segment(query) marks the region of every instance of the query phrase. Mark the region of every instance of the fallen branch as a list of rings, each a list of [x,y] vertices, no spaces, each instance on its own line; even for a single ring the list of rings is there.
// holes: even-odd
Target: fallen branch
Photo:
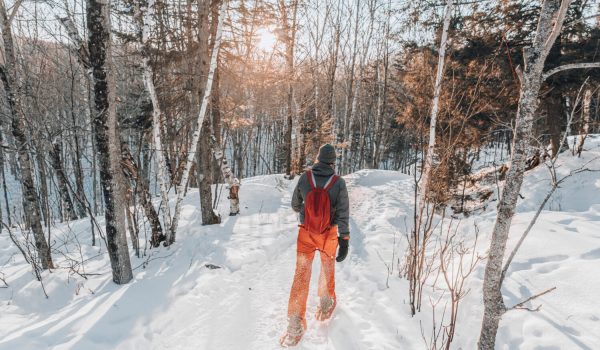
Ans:
[[[522,306],[524,305],[528,302],[533,300],[544,295],[553,291],[557,288],[556,287],[552,287],[552,288],[546,290],[540,293],[536,294],[517,304],[507,309],[506,311],[514,310],[518,309],[521,310],[525,310],[535,312],[540,310],[542,305],[537,305],[539,306],[534,309],[529,308]]]

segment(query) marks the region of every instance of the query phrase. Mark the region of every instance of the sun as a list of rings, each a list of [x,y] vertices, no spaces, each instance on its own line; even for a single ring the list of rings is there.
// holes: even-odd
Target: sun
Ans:
[[[273,27],[261,27],[256,31],[257,43],[257,48],[262,51],[272,51],[277,44],[278,39],[274,32],[275,28]]]

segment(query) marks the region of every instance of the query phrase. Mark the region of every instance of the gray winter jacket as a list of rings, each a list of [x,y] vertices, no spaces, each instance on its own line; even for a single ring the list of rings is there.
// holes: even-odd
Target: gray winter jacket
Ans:
[[[331,207],[331,216],[333,225],[337,225],[340,236],[345,236],[349,235],[349,199],[346,184],[343,178],[339,177],[333,185],[328,191]],[[308,177],[305,172],[300,177],[294,191],[291,204],[294,211],[298,212],[300,217],[300,222],[304,223],[304,200],[307,194],[311,189]],[[315,176],[317,187],[322,188],[330,177],[335,173],[332,167],[323,163],[317,163],[312,167],[312,171]]]

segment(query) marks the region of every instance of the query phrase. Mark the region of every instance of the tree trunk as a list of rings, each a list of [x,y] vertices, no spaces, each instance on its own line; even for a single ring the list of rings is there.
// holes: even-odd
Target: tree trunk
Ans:
[[[481,350],[493,350],[500,320],[506,309],[501,292],[503,261],[511,223],[514,214],[522,183],[528,154],[531,150],[532,134],[533,126],[538,107],[538,99],[542,78],[544,63],[549,52],[561,29],[567,9],[572,0],[550,0],[545,0],[542,5],[536,34],[531,47],[526,47],[523,52],[525,68],[521,80],[521,89],[516,118],[510,168],[506,176],[505,184],[498,205],[498,212],[492,235],[488,258],[485,271],[483,290],[484,313],[478,346]]]
[[[13,226],[12,225],[10,206],[8,199],[8,192],[6,183],[5,172],[5,157],[4,150],[0,148],[0,176],[2,176],[2,184],[3,190],[6,209],[6,217],[9,227]],[[4,137],[3,132],[0,127],[0,144],[4,144]],[[0,211],[0,218],[2,217],[2,213]]]
[[[199,192],[202,221],[203,225],[217,224],[221,222],[221,217],[212,209],[212,191],[211,186],[213,182],[212,166],[213,159],[211,150],[212,118],[205,117],[202,126],[199,142],[197,146],[196,161],[196,175]],[[210,69],[209,63],[210,57],[210,47],[215,45],[208,45],[208,40],[211,35],[214,41],[217,29],[218,23],[216,19],[219,15],[218,11],[219,1],[213,0],[210,5],[210,9],[213,15],[213,20],[210,26],[208,21],[209,15],[209,10],[208,6],[200,15],[199,42],[200,40],[198,56],[200,63],[198,75],[202,77],[207,76]],[[206,87],[205,82],[198,82],[199,87],[198,92],[201,97]],[[218,56],[214,73],[213,82],[218,70]],[[211,97],[218,85],[213,84]]]
[[[205,90],[197,120],[196,129],[192,137],[192,141],[188,150],[186,158],[184,161],[184,168],[180,182],[178,186],[175,208],[171,229],[166,241],[170,244],[174,242],[176,237],[176,232],[185,188],[187,184],[192,165],[195,155],[197,146],[202,129],[211,94],[214,75],[217,64],[218,52],[220,47],[222,30],[222,25],[226,3],[224,0],[219,11],[217,28],[216,32],[215,41],[212,52],[210,66]],[[207,152],[207,150],[202,151]]]
[[[292,0],[289,6],[291,7],[291,19],[289,15],[287,6],[284,0],[279,0],[279,8],[283,30],[285,34],[285,57],[288,83],[286,101],[287,105],[286,118],[286,127],[284,135],[285,165],[285,173],[289,178],[293,178],[292,145],[293,121],[294,117],[293,98],[294,91],[293,87],[294,75],[294,61],[295,41],[297,25],[297,18],[298,0]]]
[[[120,140],[117,127],[117,119],[115,102],[115,85],[111,70],[110,0],[87,0],[87,11],[88,47],[94,80],[95,116],[93,120],[98,161],[100,168],[100,182],[104,198],[107,247],[112,267],[113,281],[118,284],[124,284],[133,279],[126,235],[126,225],[124,187],[120,165]]]
[[[345,104],[346,106],[344,117],[340,124],[343,123],[340,127],[341,131],[338,135],[339,142],[343,142],[343,148],[341,156],[341,167],[340,171],[341,175],[349,173],[350,161],[350,146],[351,120],[354,114],[355,100],[354,96],[355,62],[358,49],[357,43],[360,13],[360,0],[358,0],[356,8],[355,27],[354,33],[352,54],[350,66],[349,77],[346,100]]]
[[[546,123],[548,139],[543,141],[545,146],[549,142],[550,150],[550,156],[553,158],[558,156],[557,151],[562,148],[560,144],[561,134],[563,126],[563,120],[565,116],[565,105],[563,101],[563,97],[561,88],[563,84],[559,76],[554,76],[549,79],[548,85],[550,90],[544,101],[546,105]],[[561,58],[561,45],[559,36],[549,52],[546,64],[547,69],[552,69],[560,66]]]
[[[587,88],[584,94],[582,114],[582,125],[581,130],[578,137],[578,141],[576,149],[576,153],[579,157],[581,155],[585,141],[589,132],[590,124],[590,114],[591,116],[590,110],[592,95],[592,91]]]
[[[38,165],[40,188],[40,196],[41,206],[43,217],[45,223],[48,228],[51,220],[51,212],[49,206],[49,190],[48,190],[46,166],[41,148],[37,146],[36,155]]]
[[[430,117],[429,139],[421,182],[420,191],[421,195],[419,212],[422,213],[427,201],[429,189],[429,184],[433,167],[433,163],[435,152],[437,119],[439,110],[440,99],[444,68],[445,56],[447,45],[448,32],[453,4],[452,0],[448,0],[446,4],[444,19],[443,29],[441,37],[436,77],[434,88],[434,93]]]
[[[8,20],[4,0],[0,0],[0,25],[2,29],[2,36],[4,43],[4,55],[5,63],[4,70],[0,73],[4,86],[11,116],[12,131],[18,151],[18,157],[21,175],[21,179],[23,190],[23,198],[24,210],[27,215],[34,237],[36,248],[42,269],[53,268],[53,264],[50,249],[45,237],[41,222],[39,208],[38,197],[34,183],[29,154],[29,143],[25,131],[25,117],[22,105],[18,80],[16,62],[11,26]]]
[[[77,206],[78,215],[81,219],[87,216],[86,210],[87,204],[83,179],[84,177],[81,162],[82,153],[80,149],[80,143],[74,110],[72,110],[71,113],[73,132],[73,137],[75,152],[73,159],[73,164],[75,172],[75,181],[77,190],[77,194],[75,198]]]
[[[137,196],[151,227],[151,237],[150,242],[153,247],[158,247],[165,238],[158,215],[152,203],[152,198],[147,180],[146,179],[141,172],[126,143],[122,142],[121,145],[121,163],[124,175],[131,181],[135,181]],[[127,193],[132,192],[128,188]],[[132,198],[127,202],[133,202]]]
[[[152,138],[156,156],[157,164],[157,181],[159,185],[161,194],[164,232],[170,232],[171,220],[170,208],[168,194],[168,190],[167,165],[165,159],[164,148],[162,140],[161,121],[162,112],[156,91],[153,78],[154,74],[150,62],[150,55],[149,39],[150,31],[149,24],[155,11],[155,2],[150,0],[144,12],[139,7],[135,8],[139,11],[138,19],[140,34],[144,84],[150,96],[153,108],[152,129]],[[151,242],[153,246],[157,247],[163,239],[163,234],[158,230],[160,227],[160,222],[156,222],[152,219],[153,232]],[[148,199],[140,199],[143,205],[147,206],[146,211],[154,217],[150,212],[154,210],[149,193],[149,189],[147,189],[148,195]]]
[[[62,161],[61,156],[62,152],[60,144],[56,141],[52,146],[50,152],[50,160],[56,174],[57,184],[58,189],[63,207],[63,215],[65,220],[75,220],[78,218],[75,212],[73,204],[69,192],[69,188],[67,184],[68,179],[62,165]]]

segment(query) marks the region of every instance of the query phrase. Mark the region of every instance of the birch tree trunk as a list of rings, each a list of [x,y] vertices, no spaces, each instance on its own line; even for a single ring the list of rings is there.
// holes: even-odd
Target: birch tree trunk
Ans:
[[[213,137],[213,154],[216,161],[221,164],[220,167],[223,178],[228,185],[229,193],[228,199],[230,200],[230,216],[236,216],[239,212],[239,195],[238,197],[239,188],[241,185],[239,180],[234,174],[217,139]]]
[[[128,282],[133,278],[126,236],[126,221],[123,177],[120,166],[120,140],[117,127],[117,119],[115,102],[115,85],[111,69],[110,0],[87,0],[86,14],[88,34],[88,48],[94,81],[95,115],[93,120],[100,175],[100,179],[105,205],[105,213],[107,248],[112,267],[113,281],[118,284],[123,284]]]
[[[216,70],[218,54],[221,42],[223,17],[227,2],[224,0],[219,11],[217,28],[216,32],[215,41],[212,51],[209,71],[205,90],[197,120],[195,133],[193,133],[192,140],[188,150],[180,183],[178,186],[176,201],[171,229],[168,233],[167,242],[171,245],[175,240],[177,227],[181,209],[181,205],[195,155],[197,146],[210,99],[215,70]],[[202,150],[205,152],[208,150]]]
[[[527,158],[532,146],[532,133],[534,121],[538,107],[538,97],[542,80],[543,67],[549,52],[561,29],[568,7],[573,0],[545,0],[542,5],[536,33],[532,45],[524,49],[524,69],[521,80],[521,86],[514,133],[510,168],[506,176],[505,184],[498,205],[498,212],[492,235],[488,258],[485,271],[483,290],[484,313],[478,345],[481,350],[493,350],[500,320],[506,309],[501,292],[502,282],[502,266],[511,223],[515,210],[523,179]]]
[[[41,222],[38,198],[34,182],[29,153],[29,143],[25,131],[25,117],[21,100],[20,91],[11,25],[8,19],[4,0],[0,0],[0,26],[2,30],[4,65],[1,69],[1,76],[4,86],[11,116],[12,133],[18,150],[18,158],[21,175],[21,179],[23,190],[23,199],[24,211],[27,215],[28,221],[33,233],[37,252],[41,265],[42,269],[53,268],[53,264],[50,249],[45,237]]]
[[[157,181],[159,185],[162,203],[161,208],[162,208],[164,232],[170,232],[171,220],[170,208],[168,194],[168,188],[167,165],[165,160],[164,149],[161,133],[161,109],[153,79],[154,74],[150,62],[149,51],[150,53],[150,42],[149,44],[150,29],[149,24],[155,11],[155,0],[149,0],[146,8],[141,8],[139,16],[141,31],[141,47],[144,84],[150,96],[153,108],[152,121],[152,138],[157,164]],[[152,244],[158,244],[156,241]]]
[[[584,94],[582,114],[582,127],[580,133],[578,137],[578,143],[576,149],[576,153],[579,157],[581,155],[585,141],[589,132],[590,124],[590,109],[592,97],[592,91],[587,88]]]
[[[419,213],[423,213],[427,201],[429,189],[429,184],[433,167],[433,161],[435,153],[436,135],[436,128],[439,109],[446,50],[447,46],[448,32],[453,4],[453,0],[447,0],[444,15],[443,29],[441,37],[437,68],[431,112],[430,116],[429,139],[427,151],[425,159],[420,191],[421,195],[419,207]]]

